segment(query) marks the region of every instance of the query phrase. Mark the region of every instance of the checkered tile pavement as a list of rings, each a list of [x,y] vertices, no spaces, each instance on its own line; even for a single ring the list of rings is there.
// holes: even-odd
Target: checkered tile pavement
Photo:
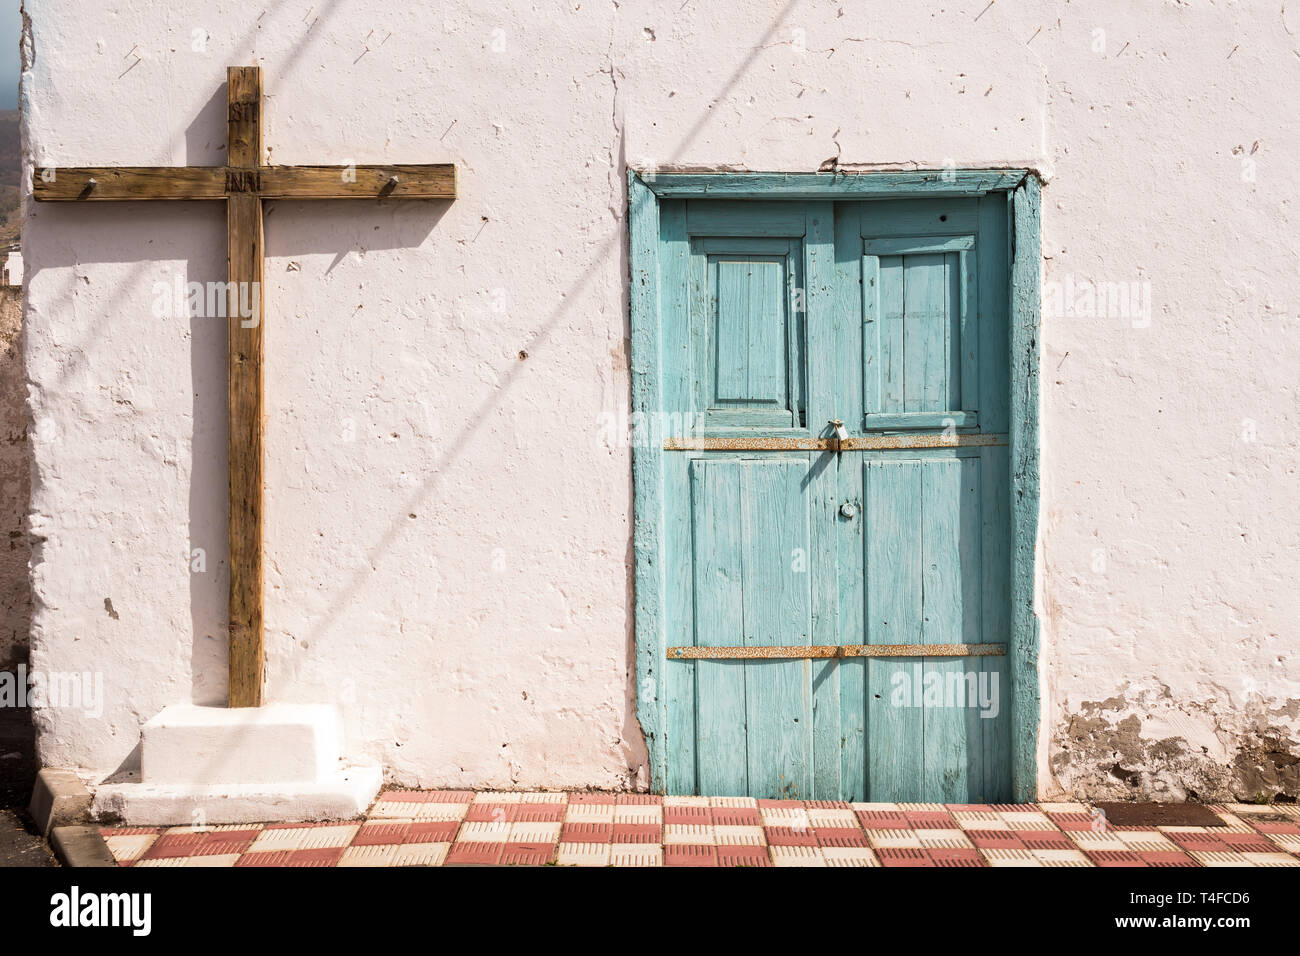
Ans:
[[[619,793],[397,791],[383,792],[364,820],[311,824],[235,825],[206,828],[105,828],[100,831],[121,866],[372,866],[511,865],[642,866],[1058,866],[1149,867],[1300,866],[1300,806],[1212,806],[1226,827],[1110,827],[1097,831],[1089,808],[1077,803],[998,805],[888,804],[680,797]]]

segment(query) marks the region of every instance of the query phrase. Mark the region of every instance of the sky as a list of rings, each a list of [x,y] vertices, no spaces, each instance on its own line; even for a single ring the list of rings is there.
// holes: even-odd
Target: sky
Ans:
[[[0,110],[16,110],[20,69],[19,39],[21,31],[20,0],[0,0]]]

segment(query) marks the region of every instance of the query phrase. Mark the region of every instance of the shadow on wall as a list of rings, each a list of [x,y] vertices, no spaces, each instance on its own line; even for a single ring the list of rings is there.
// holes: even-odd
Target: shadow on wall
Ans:
[[[30,499],[30,468],[26,427],[26,391],[21,342],[22,287],[0,286],[0,527],[5,538],[0,539],[0,672],[14,673],[18,665],[27,663],[32,604],[29,570],[30,544],[23,525]],[[0,705],[0,807],[24,806],[30,794],[34,769],[34,736],[29,709]]]
[[[26,425],[26,392],[21,343],[22,288],[3,286],[0,290],[0,451],[0,525],[6,537],[0,544],[0,669],[9,670],[19,662],[26,662],[32,605],[28,566],[30,547],[23,525],[30,498],[30,474]]]

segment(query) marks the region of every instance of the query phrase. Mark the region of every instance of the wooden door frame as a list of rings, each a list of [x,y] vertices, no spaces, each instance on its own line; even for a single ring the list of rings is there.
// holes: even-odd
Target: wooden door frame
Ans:
[[[663,173],[628,169],[628,177],[634,520],[633,524],[637,714],[648,748],[652,790],[662,792],[668,773],[666,681],[661,672],[666,662],[664,558],[663,438],[661,407],[659,204],[664,199],[840,200],[975,197],[997,192],[1008,193],[1008,223],[1011,255],[1009,289],[1010,404],[1011,624],[1008,653],[1012,684],[1012,792],[1017,802],[1034,800],[1037,793],[1037,755],[1040,718],[1039,623],[1034,610],[1036,545],[1039,519],[1040,181],[1033,171],[1018,169],[842,173]]]

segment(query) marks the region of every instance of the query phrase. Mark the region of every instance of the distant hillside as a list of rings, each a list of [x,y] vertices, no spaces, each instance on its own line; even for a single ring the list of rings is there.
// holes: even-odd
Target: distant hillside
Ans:
[[[18,110],[0,111],[0,252],[19,238],[21,227],[20,191],[19,186],[21,174],[21,145]]]
[[[0,111],[0,185],[18,186],[21,172],[21,144],[19,128],[19,115],[17,110]]]

